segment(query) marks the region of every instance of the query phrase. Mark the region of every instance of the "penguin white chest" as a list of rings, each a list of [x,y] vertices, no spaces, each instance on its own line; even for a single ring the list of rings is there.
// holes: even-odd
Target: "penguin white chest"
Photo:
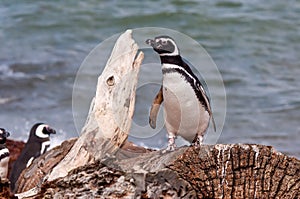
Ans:
[[[175,135],[179,135],[185,139],[191,142],[194,140],[197,134],[204,134],[207,128],[209,119],[209,114],[201,104],[198,99],[193,88],[185,79],[182,74],[175,72],[164,74],[163,79],[163,84],[164,110],[167,132]]]
[[[5,149],[1,149],[0,152],[1,159],[0,162],[0,179],[4,179],[7,178],[8,170],[9,154],[9,152],[7,148],[3,148]]]

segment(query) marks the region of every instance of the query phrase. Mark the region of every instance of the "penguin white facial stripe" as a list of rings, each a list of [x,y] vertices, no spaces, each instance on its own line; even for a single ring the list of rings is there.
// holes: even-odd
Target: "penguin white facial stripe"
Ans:
[[[47,134],[43,133],[43,129],[46,127],[48,127],[48,125],[39,125],[37,128],[35,133],[37,137],[42,138],[49,138],[49,134]]]
[[[179,55],[179,51],[177,47],[176,46],[175,44],[175,48],[173,52],[171,53],[163,53],[159,55],[161,56],[175,56]]]
[[[161,40],[162,44],[166,44],[168,41],[172,42],[172,44],[176,47],[177,47],[174,41],[169,38],[158,38],[154,40],[156,41],[154,42],[159,43]]]
[[[156,42],[162,41],[162,44],[167,44],[168,41],[172,43],[174,46],[175,47],[177,47],[175,43],[172,39],[168,38],[159,38],[161,39],[156,39]]]
[[[176,44],[172,39],[168,38],[159,38],[161,39],[157,39],[155,40],[157,44],[160,40],[162,43],[163,44],[169,42],[171,42],[174,47],[174,51],[169,53],[163,53],[159,55],[162,56],[167,56],[165,55],[170,56],[174,56],[179,55],[179,51],[177,46]]]
[[[42,143],[40,154],[44,154],[49,146],[50,146],[50,141],[46,141]]]
[[[6,157],[9,157],[10,153],[9,155],[9,150],[6,148],[4,148],[0,150],[0,160],[1,160]]]

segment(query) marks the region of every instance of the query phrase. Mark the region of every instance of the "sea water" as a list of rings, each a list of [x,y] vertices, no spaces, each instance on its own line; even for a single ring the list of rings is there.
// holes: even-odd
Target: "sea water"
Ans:
[[[58,134],[52,137],[53,146],[68,138],[79,136],[73,120],[72,103],[72,91],[76,74],[83,60],[94,47],[112,35],[122,32],[129,28],[154,27],[162,27],[176,30],[193,38],[205,48],[218,67],[223,77],[227,95],[227,111],[225,125],[218,143],[254,143],[271,145],[281,152],[300,158],[300,90],[300,55],[300,2],[296,0],[284,1],[280,0],[254,1],[237,0],[221,1],[171,0],[141,1],[98,1],[94,0],[84,1],[27,1],[5,0],[0,2],[0,126],[10,131],[13,139],[26,140],[31,126],[38,121],[47,122],[58,130]],[[139,124],[147,125],[149,108],[156,89],[152,92],[138,92],[134,121]],[[158,136],[138,141],[141,145],[157,148],[165,147],[167,139],[163,134]],[[87,111],[82,111],[83,118]],[[87,75],[95,76],[95,72]],[[151,69],[148,76],[151,77]],[[92,86],[97,82],[91,82]],[[217,107],[214,112],[218,113]]]

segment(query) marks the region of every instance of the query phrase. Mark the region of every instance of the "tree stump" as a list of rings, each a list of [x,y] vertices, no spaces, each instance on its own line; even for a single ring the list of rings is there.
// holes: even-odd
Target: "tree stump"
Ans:
[[[163,154],[159,151],[152,152],[141,154],[138,157],[122,159],[114,158],[103,160],[90,164],[78,168],[69,173],[67,177],[43,184],[39,197],[46,196],[50,198],[78,198],[82,197],[93,198],[221,198],[294,198],[300,198],[300,161],[294,158],[288,157],[276,151],[270,146],[243,144],[224,145],[219,144],[217,145],[204,145],[199,148],[193,147],[182,147],[173,152]]]
[[[252,144],[214,145],[203,145],[199,147],[181,147],[172,152],[152,151],[137,146],[127,141],[129,131],[134,110],[135,95],[139,69],[144,56],[141,52],[137,55],[138,47],[132,38],[130,29],[119,37],[104,70],[98,81],[96,95],[91,105],[90,112],[85,126],[82,131],[82,135],[76,140],[66,141],[60,146],[49,151],[39,158],[28,168],[21,173],[22,179],[27,176],[27,180],[19,181],[19,196],[26,198],[174,198],[289,198],[300,198],[300,161],[275,151],[272,147]]]

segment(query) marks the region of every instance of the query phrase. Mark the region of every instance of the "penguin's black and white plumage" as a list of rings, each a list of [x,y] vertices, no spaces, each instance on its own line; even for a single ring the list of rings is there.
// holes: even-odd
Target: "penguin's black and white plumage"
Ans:
[[[201,83],[197,77],[192,71],[190,67],[182,58],[176,43],[170,36],[159,36],[153,39],[149,39],[145,42],[149,45],[159,54],[161,62],[163,75],[162,86],[160,91],[153,102],[150,114],[149,120],[151,128],[155,128],[155,123],[159,105],[164,101],[164,109],[165,125],[169,136],[167,150],[173,150],[176,148],[175,141],[176,136],[179,135],[189,142],[197,145],[201,145],[203,141],[203,137],[208,129],[210,119],[212,118],[214,128],[215,130],[215,125],[211,110],[210,101]]]
[[[20,175],[24,169],[30,166],[34,159],[35,159],[46,152],[50,145],[50,134],[55,134],[56,132],[55,130],[50,127],[46,124],[42,123],[38,123],[34,125],[33,126],[30,131],[29,137],[21,153],[18,158],[14,163],[10,176],[11,188],[11,190],[14,194],[16,187],[17,189],[16,183]]]
[[[10,135],[10,133],[4,129],[2,128],[0,128],[0,180],[5,180],[7,179],[8,169],[9,158],[10,154],[8,148],[6,146],[6,140]]]

